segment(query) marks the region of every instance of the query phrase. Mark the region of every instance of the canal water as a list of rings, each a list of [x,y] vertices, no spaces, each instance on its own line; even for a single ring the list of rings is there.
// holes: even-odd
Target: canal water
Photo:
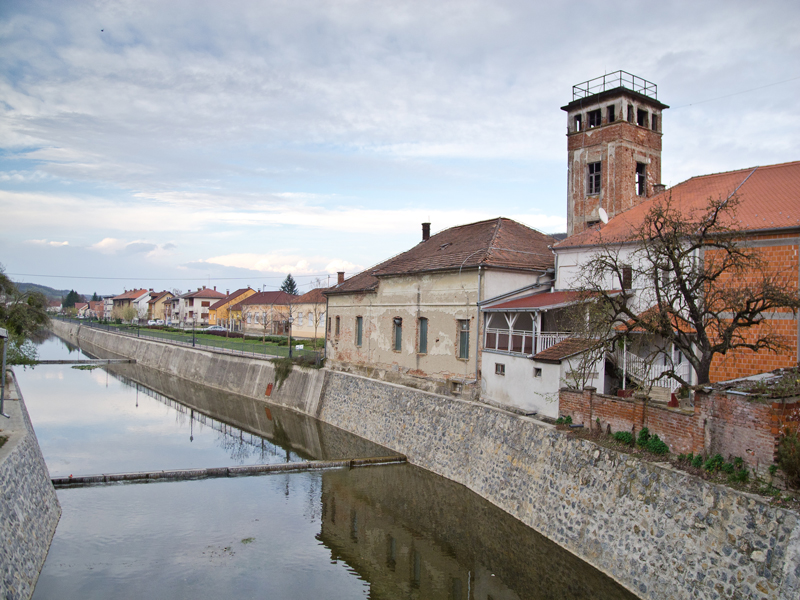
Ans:
[[[565,598],[621,599],[636,598],[613,581],[463,487],[410,465],[384,466],[205,480],[111,485],[57,490],[63,513],[34,594],[34,599],[137,598],[272,598],[505,600]],[[389,455],[389,450],[325,424],[269,404],[216,391],[131,364],[88,370],[74,369],[67,365],[42,365],[32,370],[15,370],[51,476],[78,475]],[[52,336],[38,346],[41,359],[94,357]]]

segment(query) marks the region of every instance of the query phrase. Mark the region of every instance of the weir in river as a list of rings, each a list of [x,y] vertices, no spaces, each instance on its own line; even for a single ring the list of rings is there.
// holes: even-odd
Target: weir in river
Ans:
[[[408,464],[272,474],[257,477],[98,486],[57,491],[64,512],[35,592],[34,598],[195,598],[240,596],[352,598],[634,598],[615,582],[460,485]],[[267,403],[219,392],[136,365],[121,364],[88,371],[53,365],[17,373],[37,434],[52,475],[249,464],[271,460],[284,463],[391,454],[384,448],[323,423]],[[42,356],[63,353],[64,343],[54,337],[39,348]]]

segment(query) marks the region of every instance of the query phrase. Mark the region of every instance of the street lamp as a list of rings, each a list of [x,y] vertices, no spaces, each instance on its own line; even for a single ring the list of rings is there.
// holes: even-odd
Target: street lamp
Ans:
[[[288,329],[288,348],[289,350],[288,355],[291,360],[292,356],[291,333],[291,329],[294,318],[290,316],[287,320],[289,326]]]

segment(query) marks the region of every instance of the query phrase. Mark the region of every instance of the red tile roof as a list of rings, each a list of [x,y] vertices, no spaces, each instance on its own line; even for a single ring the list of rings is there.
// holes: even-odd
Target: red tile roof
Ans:
[[[565,359],[585,351],[593,346],[594,341],[580,338],[568,338],[535,355],[532,359],[543,362],[558,363]]]
[[[225,294],[209,288],[203,288],[194,292],[188,292],[182,295],[181,298],[206,298],[217,299],[224,298]]]
[[[476,268],[480,266],[532,271],[543,271],[554,266],[553,254],[548,247],[556,242],[554,238],[509,219],[499,218],[450,228],[432,236],[426,241],[422,241],[411,249],[360,273],[344,282],[325,291],[325,295],[375,290],[379,277],[404,274]]]
[[[138,290],[134,290],[128,291],[120,295],[112,297],[112,300],[126,300],[124,299],[134,300],[140,297],[149,291],[146,289],[142,289]]]
[[[223,298],[210,306],[210,309],[218,309],[222,307],[227,303],[230,302],[243,294],[252,288],[248,287],[239,289],[228,295]]]
[[[323,293],[326,290],[323,288],[316,288],[308,292],[291,300],[291,304],[325,304],[326,299]]]
[[[242,306],[259,305],[289,305],[296,296],[280,291],[271,291],[269,292],[259,292],[232,306],[230,310],[237,311],[242,310]]]
[[[484,311],[499,311],[539,309],[546,308],[550,309],[564,306],[585,300],[587,292],[570,290],[570,291],[541,292],[514,299],[497,304],[488,305],[483,308]],[[620,293],[620,290],[609,290],[608,293],[614,295]]]
[[[673,187],[612,218],[607,224],[589,229],[570,237],[555,245],[557,249],[595,245],[602,241],[625,241],[640,224],[651,207],[656,203],[668,200],[683,212],[704,211],[710,199],[726,198],[735,192],[740,202],[736,211],[736,220],[730,224],[751,232],[762,230],[793,228],[800,229],[800,161],[695,177]]]
[[[163,291],[159,293],[151,292],[151,298],[148,302],[148,304],[154,304],[156,303],[167,295],[172,296],[172,293],[168,291]]]

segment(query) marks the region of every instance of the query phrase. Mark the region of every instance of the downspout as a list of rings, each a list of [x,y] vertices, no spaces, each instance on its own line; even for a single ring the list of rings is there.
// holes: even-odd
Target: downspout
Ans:
[[[479,367],[479,357],[481,349],[481,305],[480,307],[482,287],[481,285],[482,277],[481,265],[478,265],[478,300],[476,305],[477,315],[477,330],[476,341],[475,364],[475,374],[476,382],[478,381]]]

